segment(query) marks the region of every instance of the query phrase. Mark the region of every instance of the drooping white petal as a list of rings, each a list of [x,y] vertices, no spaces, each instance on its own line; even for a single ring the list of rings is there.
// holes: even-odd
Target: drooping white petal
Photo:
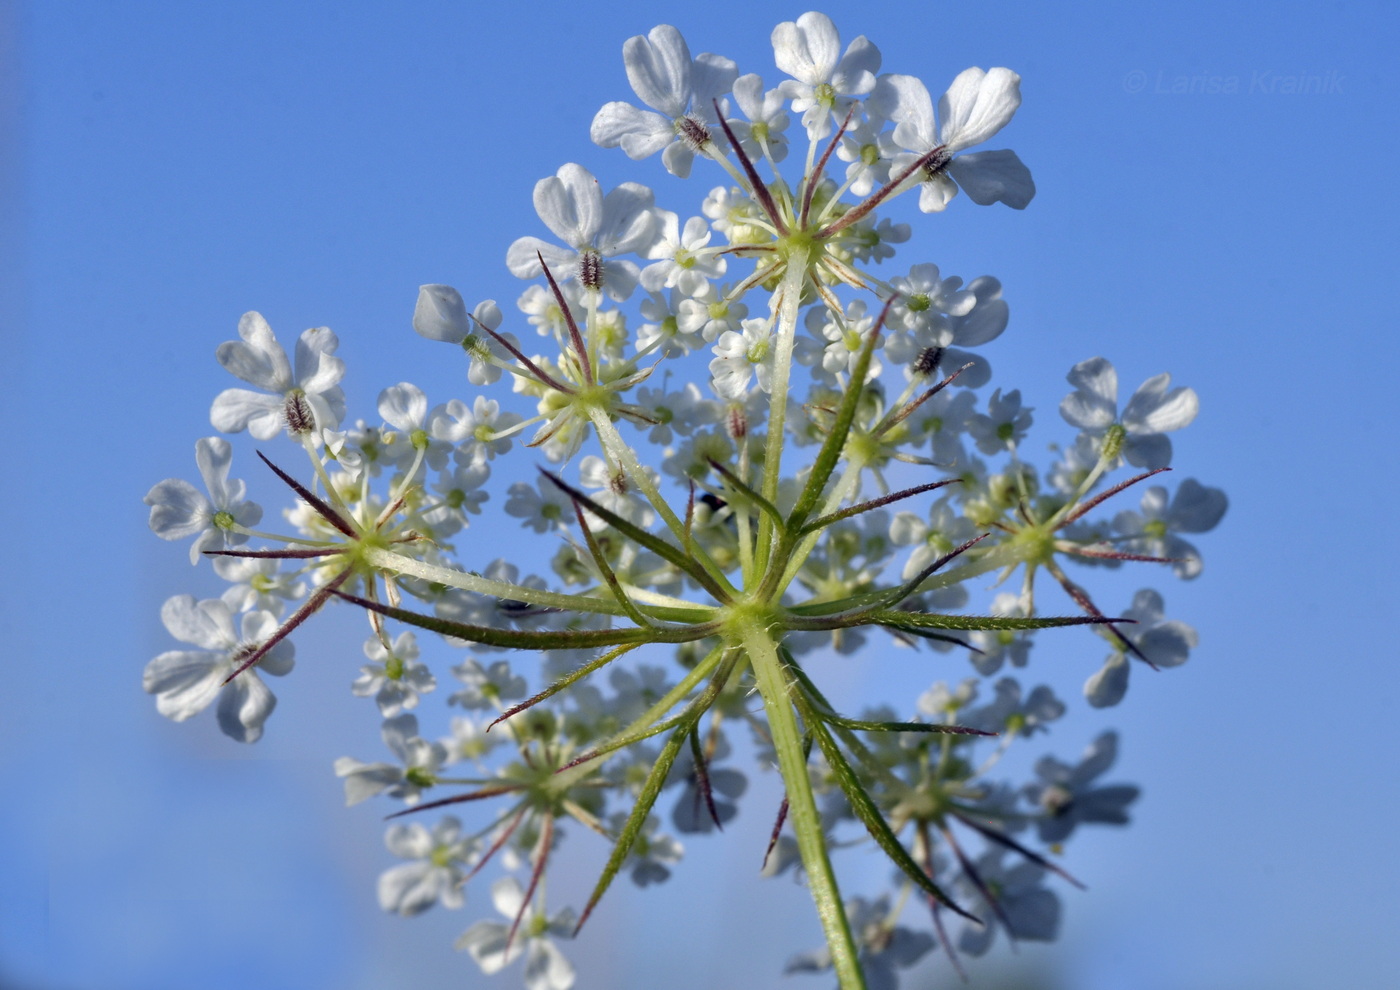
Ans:
[[[397,865],[391,868],[380,875],[377,886],[378,899],[381,909],[408,917],[422,913],[437,903],[442,886],[441,872],[428,862],[420,861]]]
[[[224,733],[238,742],[255,743],[262,735],[264,723],[276,706],[276,700],[270,689],[258,678],[255,671],[247,670],[223,687],[217,708],[218,723]]]
[[[1172,444],[1170,438],[1160,433],[1141,434],[1129,433],[1124,438],[1122,453],[1125,460],[1131,465],[1152,470],[1170,465],[1172,456]]]
[[[1169,521],[1173,528],[1186,533],[1204,533],[1214,528],[1223,516],[1228,506],[1228,498],[1223,490],[1202,485],[1194,479],[1186,479],[1180,486],[1172,501],[1169,513]]]
[[[416,332],[429,339],[454,343],[459,343],[472,333],[472,328],[462,296],[454,287],[440,284],[427,284],[420,287],[413,318],[413,327]]]
[[[567,990],[573,985],[575,977],[574,968],[555,945],[546,939],[532,939],[529,946],[524,974],[524,982],[527,990]]]
[[[1097,708],[1111,707],[1119,703],[1126,694],[1129,674],[1129,663],[1125,654],[1116,651],[1107,658],[1103,667],[1089,678],[1084,685],[1084,694],[1090,705]]]
[[[1025,209],[1035,194],[1035,186],[1029,171],[1013,150],[995,150],[963,155],[953,158],[947,166],[948,173],[976,204],[985,206],[1001,201],[1013,209]]]

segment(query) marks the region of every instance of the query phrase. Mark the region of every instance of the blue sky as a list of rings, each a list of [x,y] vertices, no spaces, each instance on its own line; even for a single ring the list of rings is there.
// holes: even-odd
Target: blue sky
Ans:
[[[628,178],[654,185],[659,204],[690,216],[708,187],[590,145],[586,126],[602,102],[629,98],[619,47],[660,20],[775,82],[769,31],[806,8],[778,3],[523,5],[312,3],[49,3],[0,4],[4,94],[0,194],[7,469],[0,483],[15,534],[0,581],[10,698],[0,729],[0,986],[49,990],[448,987],[487,985],[450,940],[490,904],[476,891],[467,912],[406,921],[377,912],[373,879],[389,862],[376,809],[344,809],[331,759],[378,752],[377,725],[345,689],[360,661],[361,629],[343,617],[308,630],[264,742],[239,748],[205,719],[167,724],[139,688],[142,665],[169,645],[158,606],[175,592],[214,593],[214,579],[147,531],[142,494],[162,477],[192,477],[192,441],[209,433],[208,402],[230,382],[212,358],[246,309],[260,309],[286,342],[305,326],[330,325],[340,336],[352,409],[368,418],[381,386],[408,379],[440,398],[469,387],[408,325],[418,284],[438,281],[509,302],[520,289],[502,263],[511,240],[540,232],[529,190],[566,160],[582,162],[609,187]],[[1392,923],[1400,866],[1389,839],[1396,813],[1391,705],[1400,685],[1389,607],[1396,590],[1395,320],[1396,13],[1383,3],[1173,5],[871,4],[833,16],[846,39],[865,32],[882,49],[885,70],[921,75],[936,94],[965,66],[1007,65],[1023,75],[1023,106],[1000,139],[1033,169],[1039,194],[1025,213],[957,201],[942,217],[919,217],[903,259],[1003,280],[1013,322],[989,355],[1004,387],[1019,387],[1051,436],[1068,366],[1100,353],[1117,363],[1125,389],[1164,369],[1200,393],[1202,414],[1177,443],[1177,470],[1229,491],[1230,514],[1201,544],[1207,568],[1193,584],[1161,581],[1170,614],[1198,626],[1202,644],[1183,669],[1136,679],[1122,707],[1065,721],[1054,741],[1069,756],[1108,724],[1124,731],[1116,778],[1144,786],[1133,826],[1076,839],[1068,862],[1092,890],[1066,894],[1062,942],[1020,955],[1083,989],[1385,986],[1400,964]],[[664,891],[617,893],[570,952],[582,970],[579,986],[820,986],[777,975],[784,958],[818,938],[803,890],[753,878],[773,789],[764,782],[734,831],[700,844]],[[855,700],[910,698],[938,675],[903,658],[871,658],[833,672]],[[1037,655],[1043,675],[1063,661],[1066,695],[1084,678],[1079,640]],[[581,841],[576,887],[596,865]]]

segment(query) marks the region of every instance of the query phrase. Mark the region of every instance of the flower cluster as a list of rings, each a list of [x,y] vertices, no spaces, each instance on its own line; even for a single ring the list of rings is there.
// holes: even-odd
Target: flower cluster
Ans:
[[[566,990],[575,974],[555,940],[574,937],[620,872],[644,887],[676,874],[685,836],[714,831],[739,813],[747,782],[736,755],[753,751],[785,784],[764,873],[801,873],[820,911],[826,947],[794,958],[790,970],[833,969],[843,987],[894,986],[896,972],[941,945],[955,968],[997,940],[1051,940],[1059,927],[1063,845],[1081,825],[1126,823],[1137,787],[1099,782],[1115,760],[1117,734],[1101,733],[1076,763],[1045,755],[1021,784],[997,776],[1009,746],[1047,735],[1068,707],[1050,685],[1022,683],[1039,629],[1081,624],[1108,644],[1078,672],[1091,707],[1120,703],[1134,663],[1165,669],[1184,663],[1197,638],[1152,588],[1102,609],[1072,569],[1163,564],[1187,580],[1201,574],[1200,554],[1183,536],[1213,529],[1227,508],[1224,493],[1192,481],[1144,489],[1135,512],[1127,490],[1170,469],[1173,433],[1197,416],[1197,394],[1157,375],[1119,407],[1116,369],[1102,357],[1075,365],[1060,413],[1077,433],[1040,467],[1024,456],[1034,416],[1016,389],[993,388],[984,346],[1002,336],[1010,312],[997,279],[947,276],[931,263],[890,267],[911,228],[882,214],[901,197],[934,214],[956,199],[1026,208],[1036,188],[1015,151],[979,149],[1010,122],[1020,102],[1019,77],[1008,68],[962,70],[936,102],[918,78],[881,72],[881,52],[863,35],[844,47],[830,18],[813,12],[774,28],[775,85],[710,52],[696,56],[669,25],[625,42],[623,63],[638,102],[608,102],[592,121],[592,140],[683,176],[711,174],[696,215],[669,212],[638,182],[605,190],[581,164],[565,163],[534,187],[542,236],[521,236],[506,252],[509,272],[527,282],[508,321],[501,305],[445,285],[423,285],[411,322],[421,337],[457,347],[470,396],[435,403],[407,381],[382,389],[375,419],[349,422],[334,332],[306,330],[290,359],[263,318],[250,312],[217,359],[245,384],[214,398],[212,426],[301,449],[305,467],[258,455],[296,498],[271,528],[231,471],[232,446],[217,436],[195,444],[204,489],[167,479],[147,494],[151,527],[162,539],[186,539],[230,586],[218,600],[173,596],[161,613],[172,636],[199,649],[161,653],[143,678],[161,714],[180,721],[216,704],[220,727],[240,742],[259,738],[275,702],[261,675],[291,671],[291,634],[335,597],[360,607],[369,622],[364,664],[350,689],[379,720],[385,752],[335,760],[349,804],[384,797],[402,805],[385,841],[399,859],[378,884],[381,907],[402,915],[462,907],[478,872],[492,868],[491,900],[506,920],[472,924],[457,943],[489,974],[522,958],[530,990]],[[851,715],[815,682],[803,658],[881,643],[937,653],[948,672],[921,696]],[[483,559],[459,537],[486,512],[493,472],[518,443],[541,470],[505,487],[504,520],[555,542],[548,575],[522,574],[515,562]],[[545,881],[569,821],[612,844],[602,877],[577,910],[548,902]],[[830,853],[855,841],[874,842],[896,867],[893,891],[844,900]],[[451,719],[418,714],[441,683]],[[1038,594],[1047,584],[1064,592],[1048,615]],[[979,607],[969,600],[991,578],[997,592]]]

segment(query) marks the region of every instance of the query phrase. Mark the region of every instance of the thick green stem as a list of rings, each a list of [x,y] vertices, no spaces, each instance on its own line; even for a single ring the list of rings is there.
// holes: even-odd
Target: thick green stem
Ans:
[[[793,704],[788,694],[792,687],[769,630],[757,620],[743,627],[743,641],[761,694],[788,801],[788,818],[794,831],[811,892],[822,925],[841,990],[864,990],[866,985],[858,961],[858,951],[840,897],[811,783],[805,754]]]

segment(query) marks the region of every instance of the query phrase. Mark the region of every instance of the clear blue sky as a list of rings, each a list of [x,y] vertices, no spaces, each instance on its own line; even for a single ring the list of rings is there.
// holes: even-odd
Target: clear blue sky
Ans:
[[[705,188],[590,145],[586,127],[602,102],[629,98],[620,44],[663,20],[679,26],[695,51],[717,50],[775,82],[769,31],[807,8],[785,3],[640,4],[88,3],[0,3],[0,243],[6,468],[0,481],[12,534],[1,579],[7,703],[0,730],[0,987],[44,990],[461,988],[487,983],[450,940],[490,905],[474,891],[466,912],[405,921],[376,910],[373,879],[388,864],[377,808],[344,809],[331,759],[378,752],[377,725],[346,689],[360,661],[358,624],[325,621],[298,642],[299,662],[262,744],[239,748],[206,720],[167,724],[139,688],[142,665],[169,645],[157,609],[171,593],[213,593],[213,580],[147,531],[142,495],[158,479],[189,476],[212,396],[230,383],[212,356],[246,309],[260,309],[286,342],[305,326],[330,325],[340,336],[353,412],[370,417],[379,387],[409,379],[441,398],[468,387],[408,325],[418,284],[442,281],[507,302],[520,290],[502,262],[514,237],[541,232],[529,199],[534,181],[574,159],[611,185],[631,177],[655,186],[660,204],[690,216]],[[1230,492],[1224,525],[1202,541],[1206,572],[1193,584],[1162,583],[1170,615],[1196,624],[1202,641],[1186,668],[1136,679],[1124,705],[1063,723],[1057,748],[1073,755],[1105,724],[1124,730],[1116,777],[1145,787],[1132,827],[1082,837],[1069,862],[1092,890],[1067,894],[1063,942],[1022,958],[1060,967],[1076,990],[1384,987],[1398,971],[1394,706],[1400,683],[1394,624],[1396,316],[1397,13],[1387,3],[1089,4],[901,3],[827,9],[847,39],[864,32],[882,48],[885,70],[921,75],[936,93],[963,67],[1005,65],[1022,73],[1024,104],[1003,138],[1032,168],[1040,193],[1025,213],[956,201],[946,215],[921,219],[903,259],[1003,279],[1013,322],[990,355],[1003,385],[1020,387],[1050,427],[1070,364],[1100,353],[1117,362],[1126,388],[1163,369],[1199,392],[1203,413],[1177,443],[1177,468]],[[753,878],[772,801],[760,798],[725,837],[696,843],[677,880],[659,892],[618,891],[570,951],[583,987],[817,987],[821,981],[777,976],[784,958],[817,940],[804,891]],[[852,696],[906,700],[941,673],[873,659],[845,669]],[[1298,76],[1326,79],[1321,93],[1292,92]],[[1038,653],[1042,676],[1073,647]]]

